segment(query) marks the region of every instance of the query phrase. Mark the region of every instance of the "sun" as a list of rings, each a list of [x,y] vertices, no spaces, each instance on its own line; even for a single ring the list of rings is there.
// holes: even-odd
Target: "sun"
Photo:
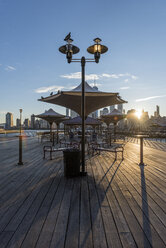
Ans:
[[[142,115],[142,111],[141,110],[137,110],[135,113],[136,117],[139,119],[140,119]]]

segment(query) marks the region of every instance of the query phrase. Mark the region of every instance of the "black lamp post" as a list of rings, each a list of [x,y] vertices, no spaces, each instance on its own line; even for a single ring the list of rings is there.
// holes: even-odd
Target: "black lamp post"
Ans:
[[[81,57],[81,59],[72,59],[72,55],[78,53],[80,49],[72,44],[73,40],[71,38],[71,33],[70,33],[65,37],[64,41],[68,42],[67,43],[67,44],[60,47],[59,50],[61,53],[66,54],[66,56],[68,63],[75,62],[81,62],[82,74],[82,96],[81,101],[82,129],[81,149],[82,169],[81,175],[86,175],[85,168],[85,63],[88,62],[94,62],[98,63],[100,58],[100,54],[107,52],[108,48],[105,46],[100,44],[101,40],[102,39],[98,38],[94,39],[95,44],[87,48],[87,51],[92,54],[94,54],[94,59],[89,58]]]
[[[20,111],[20,128],[19,143],[19,160],[18,165],[23,165],[22,158],[22,135],[21,130],[22,116],[22,109],[18,110]]]

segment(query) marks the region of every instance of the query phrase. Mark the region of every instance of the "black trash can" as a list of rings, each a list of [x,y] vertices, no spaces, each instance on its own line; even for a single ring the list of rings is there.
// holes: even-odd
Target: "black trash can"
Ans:
[[[80,150],[78,149],[65,149],[67,150],[63,151],[64,161],[64,176],[67,177],[73,177],[80,176]]]

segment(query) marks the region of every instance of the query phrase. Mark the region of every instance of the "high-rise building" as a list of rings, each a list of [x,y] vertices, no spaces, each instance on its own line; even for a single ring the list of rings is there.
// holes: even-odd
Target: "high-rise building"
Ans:
[[[112,105],[109,107],[110,113],[115,109],[115,105]]]
[[[156,114],[158,118],[160,115],[160,110],[158,105],[156,105]]]
[[[103,115],[103,110],[100,110],[100,116]]]
[[[20,127],[20,119],[18,117],[16,120],[16,128],[19,129]]]
[[[6,115],[6,129],[11,129],[9,128],[13,127],[13,114],[8,112]]]
[[[66,108],[66,116],[70,116],[70,109],[68,108]]]
[[[43,129],[47,129],[48,127],[48,122],[46,120],[40,119],[39,122],[39,128]]]
[[[94,119],[98,118],[98,110],[96,110],[96,111],[92,113],[92,118],[96,118]]]
[[[29,119],[25,119],[24,121],[24,125],[27,130],[30,126],[30,122]]]
[[[78,116],[78,115],[75,111],[71,110],[71,118],[74,118]]]
[[[123,113],[123,104],[118,104],[117,107],[118,111],[121,113]]]
[[[40,128],[40,124],[38,118],[36,121],[35,119],[35,124],[34,125],[35,129],[39,129]]]
[[[106,108],[103,108],[103,115],[105,115],[109,113],[108,108],[104,107]]]
[[[33,129],[37,128],[35,126],[35,115],[33,113],[31,116],[31,128]]]

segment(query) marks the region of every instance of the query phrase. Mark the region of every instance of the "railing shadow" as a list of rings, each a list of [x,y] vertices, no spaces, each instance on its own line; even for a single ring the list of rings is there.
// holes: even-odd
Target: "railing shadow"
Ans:
[[[79,246],[83,248],[86,247],[86,243],[93,228],[94,222],[96,225],[100,225],[100,228],[103,224],[103,228],[101,228],[101,232],[105,229],[103,221],[102,223],[98,224],[100,223],[96,224],[96,221],[98,221],[98,216],[101,212],[101,207],[106,199],[106,195],[113,180],[122,162],[123,161],[118,161],[118,165],[116,160],[112,160],[112,162],[110,158],[110,163],[107,164],[107,168],[105,172],[103,170],[103,175],[101,179],[98,178],[98,176],[92,175],[88,175],[87,180],[87,182],[89,190],[90,204],[89,206],[91,214],[91,227],[89,227],[86,231],[83,239]],[[104,242],[108,241],[106,236],[106,240],[103,240],[103,248],[106,244]],[[94,155],[93,159],[97,159],[98,155]],[[109,179],[109,181],[107,177],[108,174],[110,174]],[[105,187],[104,184],[104,180],[105,182]],[[109,246],[109,244],[106,245]],[[113,171],[110,170],[112,169]]]
[[[146,180],[144,170],[144,165],[140,165],[141,179],[141,187],[142,203],[142,212],[143,224],[144,240],[144,248],[146,248],[147,242],[147,237],[149,241],[152,246],[152,238],[150,222],[149,217],[149,212],[148,201],[146,187]]]

